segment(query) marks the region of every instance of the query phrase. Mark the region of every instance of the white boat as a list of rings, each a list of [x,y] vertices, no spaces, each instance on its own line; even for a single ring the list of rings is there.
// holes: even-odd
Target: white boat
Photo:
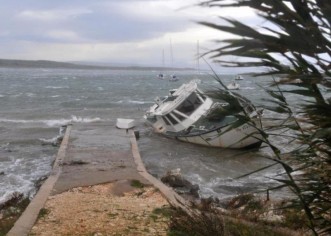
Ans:
[[[240,85],[239,84],[235,82],[231,82],[228,86],[227,84],[227,88],[230,90],[239,90],[240,89]]]
[[[177,76],[175,74],[171,75],[170,79],[169,80],[169,81],[174,82],[178,81],[179,80]]]
[[[236,114],[233,114],[215,118],[212,114],[219,109],[224,109],[229,103],[218,101],[214,101],[200,90],[195,82],[191,81],[191,83],[183,84],[177,89],[170,90],[168,96],[161,98],[156,98],[155,103],[145,114],[144,118],[154,129],[154,131],[163,135],[183,141],[207,146],[227,148],[238,148],[257,147],[261,145],[261,136],[255,127],[250,123],[243,123],[237,118]],[[238,99],[253,122],[260,128],[261,126],[260,119],[260,115],[252,104],[245,98],[237,94],[225,91]]]
[[[133,128],[136,124],[135,120],[133,119],[128,119],[118,118],[116,122],[116,127],[120,129],[128,129]]]
[[[164,74],[163,73],[159,73],[157,77],[159,79],[164,79]]]
[[[235,80],[244,80],[244,79],[241,75],[237,75],[235,78]]]
[[[157,77],[159,79],[163,79],[161,80],[165,79],[165,75],[161,72],[160,72]],[[164,68],[164,49],[162,52],[162,68]]]

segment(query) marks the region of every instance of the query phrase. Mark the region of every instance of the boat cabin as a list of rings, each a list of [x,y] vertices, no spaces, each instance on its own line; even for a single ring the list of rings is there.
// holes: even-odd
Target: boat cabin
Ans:
[[[179,89],[175,90],[171,90],[168,96],[162,99],[158,98],[155,105],[153,106],[147,114],[146,118],[155,128],[161,132],[165,130],[173,132],[177,132],[185,129],[195,122],[209,109],[213,102],[201,92],[197,87],[195,83],[191,83],[182,85]]]

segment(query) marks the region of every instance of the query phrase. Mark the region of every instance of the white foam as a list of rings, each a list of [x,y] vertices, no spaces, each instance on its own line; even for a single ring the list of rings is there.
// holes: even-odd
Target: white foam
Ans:
[[[143,101],[129,100],[128,102],[132,104],[144,104],[147,102]]]
[[[70,119],[61,119],[41,120],[28,120],[12,119],[0,118],[0,124],[1,122],[8,123],[27,124],[41,124],[39,123],[45,124],[50,127],[56,127],[69,124],[70,123],[89,123],[96,122],[102,120],[98,117],[93,118],[87,117],[81,117],[73,115],[72,115]]]
[[[47,86],[45,88],[53,89],[57,89],[70,88],[67,86]]]
[[[33,93],[26,93],[26,96],[31,97],[35,97],[37,95]]]
[[[26,197],[32,198],[36,192],[35,185],[36,181],[40,179],[41,177],[46,176],[50,173],[51,167],[51,163],[53,159],[51,156],[46,156],[35,158],[19,158],[11,156],[11,158],[6,161],[0,162],[0,171],[5,173],[1,176],[0,189],[0,204],[10,199],[14,193],[22,193]]]

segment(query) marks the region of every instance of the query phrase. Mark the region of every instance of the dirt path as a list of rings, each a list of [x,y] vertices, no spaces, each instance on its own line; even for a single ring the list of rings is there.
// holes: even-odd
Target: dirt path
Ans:
[[[167,235],[167,224],[169,219],[163,214],[168,207],[168,203],[158,190],[152,187],[135,188],[131,186],[129,181],[119,181],[117,182],[91,186],[74,188],[68,191],[49,197],[44,207],[41,212],[35,225],[31,230],[30,235],[46,236],[59,235],[93,235],[97,236],[106,235]]]

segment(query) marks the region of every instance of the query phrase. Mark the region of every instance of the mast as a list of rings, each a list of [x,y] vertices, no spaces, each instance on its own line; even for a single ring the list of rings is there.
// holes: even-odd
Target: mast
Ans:
[[[199,57],[200,57],[199,48],[199,39],[197,42],[197,68],[198,74],[200,72]]]
[[[164,61],[165,63],[164,58],[164,48],[162,51],[162,67],[164,67]]]
[[[171,67],[173,67],[173,55],[172,42],[171,38],[170,37],[170,55],[171,59],[170,57],[171,61]]]

